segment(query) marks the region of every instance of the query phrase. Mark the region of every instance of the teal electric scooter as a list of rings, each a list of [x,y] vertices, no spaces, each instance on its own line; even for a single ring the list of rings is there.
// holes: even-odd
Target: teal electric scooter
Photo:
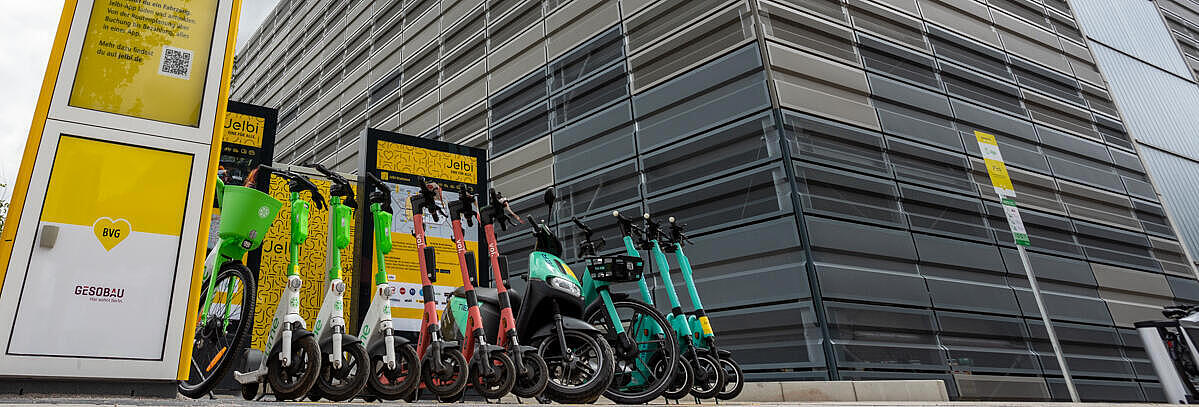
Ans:
[[[705,350],[719,362],[724,378],[724,385],[715,397],[721,400],[732,400],[740,394],[744,386],[744,374],[739,364],[733,359],[730,351],[717,347],[714,331],[700,299],[693,277],[693,270],[690,262],[683,251],[684,243],[692,243],[683,231],[686,225],[678,223],[674,217],[669,218],[670,228],[665,251],[674,253],[680,267],[694,310],[687,318],[692,331],[691,341],[694,348]]]
[[[721,372],[719,361],[707,351],[694,346],[692,339],[694,331],[682,309],[670,272],[670,266],[660,243],[668,237],[663,233],[661,226],[651,218],[649,214],[643,214],[644,228],[635,245],[633,234],[639,230],[633,225],[633,219],[621,216],[618,212],[614,212],[623,235],[626,251],[631,256],[640,256],[638,248],[649,251],[658,267],[660,277],[664,284],[671,311],[667,317],[674,335],[678,338],[683,367],[682,371],[691,376],[688,384],[686,379],[677,379],[666,396],[671,399],[680,399],[689,393],[700,399],[714,398],[724,386],[724,376]],[[643,277],[639,282],[644,300],[648,303],[653,303],[653,298]]]

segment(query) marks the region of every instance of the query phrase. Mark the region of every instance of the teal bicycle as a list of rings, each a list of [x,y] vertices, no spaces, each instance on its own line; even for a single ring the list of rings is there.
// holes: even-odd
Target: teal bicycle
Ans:
[[[613,267],[603,267],[604,263],[612,262],[611,257],[600,257],[596,255],[604,245],[603,240],[594,240],[592,229],[576,218],[572,222],[584,233],[579,245],[579,257],[589,265],[581,280],[586,308],[584,320],[603,331],[605,338],[614,350],[616,368],[612,381],[604,395],[618,404],[643,404],[662,396],[674,383],[680,364],[679,344],[675,335],[664,334],[670,325],[668,320],[653,306],[624,294],[611,292],[611,284],[642,281],[641,272],[629,273]],[[620,256],[624,264],[644,264],[638,256]],[[593,273],[592,270],[603,270],[605,273]],[[649,290],[642,284],[643,294]]]

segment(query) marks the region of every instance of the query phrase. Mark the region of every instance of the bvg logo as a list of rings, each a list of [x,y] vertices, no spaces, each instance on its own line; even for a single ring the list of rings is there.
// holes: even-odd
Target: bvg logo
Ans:
[[[131,232],[131,226],[130,222],[124,219],[114,219],[107,217],[102,217],[93,222],[93,231],[97,239],[106,251],[110,251],[128,237]]]

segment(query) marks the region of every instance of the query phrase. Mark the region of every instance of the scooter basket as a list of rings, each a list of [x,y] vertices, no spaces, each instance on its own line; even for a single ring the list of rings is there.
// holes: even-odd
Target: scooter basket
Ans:
[[[249,241],[252,246],[247,250],[252,250],[260,245],[267,231],[281,208],[283,203],[263,192],[247,187],[226,185],[222,196],[219,235],[222,239],[237,241]]]
[[[590,256],[585,259],[588,271],[594,280],[603,281],[611,283],[633,282],[641,279],[645,267],[643,259],[634,256],[620,255],[615,256]]]

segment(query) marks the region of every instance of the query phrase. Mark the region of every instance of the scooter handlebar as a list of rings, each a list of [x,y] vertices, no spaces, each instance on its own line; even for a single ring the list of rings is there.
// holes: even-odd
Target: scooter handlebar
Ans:
[[[312,199],[315,205],[318,210],[323,210],[326,206],[324,198],[317,187],[306,177],[289,171],[284,172],[277,172],[289,180],[289,191],[298,193],[302,191],[307,190],[311,193]]]
[[[330,188],[330,195],[343,198],[343,204],[352,207],[358,207],[354,197],[354,191],[351,183],[345,178],[320,164],[312,163],[309,165],[328,178],[333,184]]]
[[[444,210],[437,203],[441,198],[440,189],[436,184],[428,182],[423,176],[419,179],[420,185],[419,195],[413,196],[410,200],[414,214],[422,213],[427,210],[433,218],[435,222],[440,221],[440,216],[445,214]]]
[[[678,244],[681,246],[685,243],[688,244],[694,244],[684,232],[686,225],[676,222],[676,218],[672,216],[668,218],[670,225],[670,230],[669,234],[671,242]]]

